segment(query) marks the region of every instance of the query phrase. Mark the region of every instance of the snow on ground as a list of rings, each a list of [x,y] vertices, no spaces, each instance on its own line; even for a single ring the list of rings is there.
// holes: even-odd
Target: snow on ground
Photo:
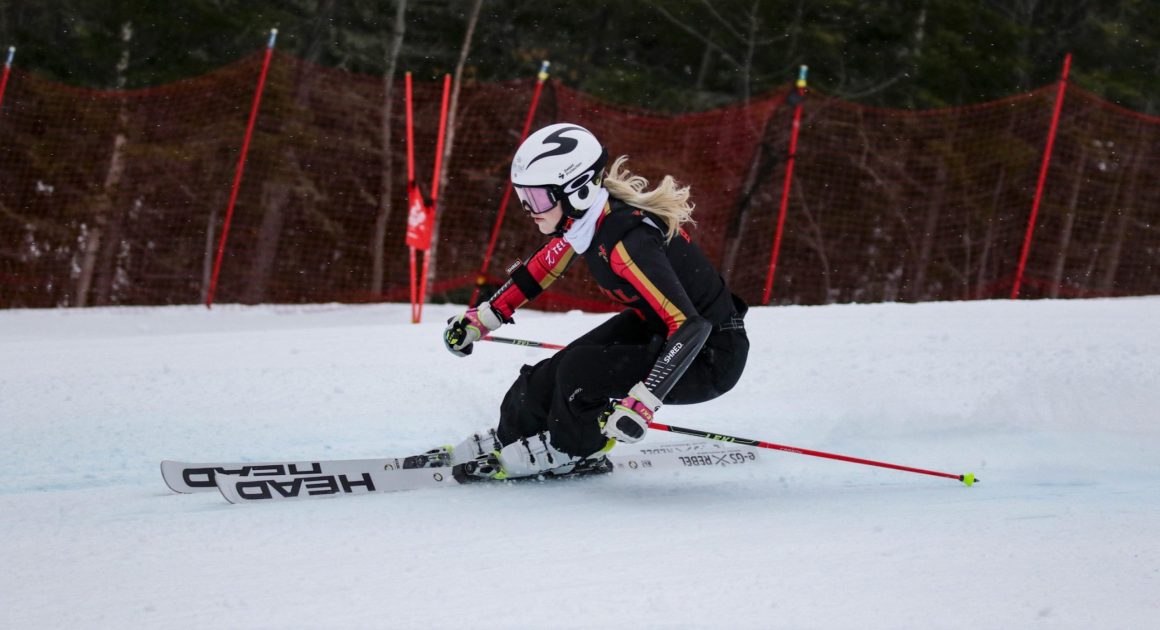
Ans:
[[[157,471],[160,460],[244,460],[372,457],[416,452],[493,424],[498,403],[520,364],[547,357],[545,351],[482,343],[471,358],[457,359],[441,349],[440,331],[453,306],[427,306],[423,325],[408,324],[407,305],[0,311],[0,628],[98,627],[662,628],[1144,628],[1160,616],[1160,298],[1142,299],[863,305],[753,309],[747,321],[753,345],[748,371],[733,393],[704,405],[661,409],[662,422],[955,473],[974,472],[983,480],[973,488],[948,480],[767,450],[764,464],[747,469],[687,470],[552,483],[470,487],[270,505],[231,506],[215,494],[169,494]],[[500,334],[563,343],[598,323],[605,315],[527,313]],[[689,440],[667,434],[652,434],[646,444]]]

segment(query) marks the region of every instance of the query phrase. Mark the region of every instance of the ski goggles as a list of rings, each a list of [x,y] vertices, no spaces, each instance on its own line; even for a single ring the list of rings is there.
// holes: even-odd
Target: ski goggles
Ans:
[[[518,186],[514,186],[517,196],[524,211],[528,213],[536,215],[544,213],[555,207],[559,201],[556,194],[551,187],[544,187],[532,186],[526,187]]]

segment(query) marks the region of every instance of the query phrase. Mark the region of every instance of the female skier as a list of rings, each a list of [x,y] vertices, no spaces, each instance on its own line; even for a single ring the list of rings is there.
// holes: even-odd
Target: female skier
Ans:
[[[550,240],[516,270],[489,300],[448,321],[443,342],[455,356],[471,355],[473,343],[512,320],[513,313],[557,280],[578,255],[583,256],[603,294],[628,308],[571,343],[552,357],[522,369],[501,404],[498,428],[472,435],[450,451],[457,480],[500,479],[546,474],[577,475],[611,471],[611,463],[604,455],[618,442],[633,443],[642,439],[653,416],[664,404],[691,404],[710,400],[734,388],[745,366],[749,345],[742,321],[748,307],[726,287],[724,281],[681,226],[692,222],[688,191],[668,175],[654,190],[645,190],[649,182],[624,170],[625,155],[615,160],[606,176],[607,151],[592,133],[579,125],[563,123],[539,129],[520,146],[511,166],[511,180],[524,211]]]

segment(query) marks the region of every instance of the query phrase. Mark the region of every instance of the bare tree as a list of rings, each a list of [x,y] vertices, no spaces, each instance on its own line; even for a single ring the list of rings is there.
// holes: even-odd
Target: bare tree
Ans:
[[[372,279],[370,289],[373,295],[381,295],[383,291],[385,256],[385,237],[392,209],[393,187],[393,170],[391,122],[393,107],[394,80],[405,33],[405,19],[407,0],[397,0],[396,11],[390,45],[387,52],[387,69],[384,76],[384,99],[381,122],[382,152],[382,179],[379,202],[379,211],[376,219],[372,243]]]
[[[261,195],[263,212],[256,239],[250,267],[247,272],[241,300],[245,305],[266,302],[269,285],[273,275],[283,232],[289,215],[318,196],[312,178],[300,172],[302,162],[297,149],[291,144],[285,149],[286,163],[298,172],[286,174],[263,182]],[[308,63],[299,65],[294,82],[292,101],[299,111],[308,111],[311,94],[317,81],[309,66],[319,63],[329,38],[329,26],[335,14],[335,0],[323,0],[317,8],[316,17],[309,34],[304,59]],[[278,122],[279,131],[293,123],[293,116]]]
[[[704,31],[675,15],[659,3],[650,2],[649,6],[671,23],[706,45],[697,82],[699,91],[704,81],[711,55],[715,53],[723,60],[733,65],[738,73],[737,93],[745,102],[750,98],[754,72],[754,63],[757,47],[789,36],[773,39],[759,39],[760,23],[758,16],[761,0],[754,0],[747,13],[739,20],[727,19],[709,0],[701,0],[699,4],[707,11],[711,26]]]
[[[431,248],[427,253],[429,267],[428,280],[433,281],[436,275],[440,225],[445,205],[444,199],[456,129],[456,116],[463,72],[469,52],[483,0],[474,0],[469,14],[465,33],[453,78],[453,85],[450,99],[447,123],[447,130],[444,144],[442,160],[443,167],[439,177],[439,186],[440,196],[436,201],[437,205],[435,209],[436,219],[433,231]]]
[[[1113,237],[1103,275],[1098,286],[1099,290],[1106,295],[1111,294],[1115,287],[1115,278],[1120,266],[1125,241],[1128,236],[1128,227],[1139,198],[1138,189],[1139,178],[1143,167],[1144,158],[1154,133],[1144,133],[1143,122],[1138,120],[1134,137],[1142,139],[1137,144],[1130,169],[1129,181],[1121,203],[1117,204],[1117,220],[1113,233]]]
[[[106,235],[114,209],[115,192],[119,187],[124,171],[124,148],[127,142],[126,130],[128,125],[127,103],[122,93],[119,103],[117,130],[114,136],[110,159],[101,191],[95,201],[94,224],[86,234],[75,300],[76,306],[83,307],[88,304],[89,296],[97,266],[98,253],[102,250],[102,242]],[[116,68],[116,90],[123,92],[127,83],[126,74],[130,60],[129,45],[132,39],[133,29],[131,22],[125,22],[121,29],[122,52]],[[109,243],[104,246],[106,251],[115,252],[119,243]],[[111,283],[112,269],[105,272],[109,287]],[[119,241],[119,226],[112,231]],[[107,299],[107,291],[103,291],[102,296]],[[113,256],[108,256],[110,266]]]
[[[1052,277],[1053,281],[1049,289],[1050,298],[1058,298],[1064,279],[1065,269],[1076,217],[1076,213],[1080,191],[1084,182],[1084,171],[1087,164],[1088,154],[1088,142],[1081,144],[1079,163],[1074,176],[1066,215],[1060,229],[1059,243],[1056,252]]]

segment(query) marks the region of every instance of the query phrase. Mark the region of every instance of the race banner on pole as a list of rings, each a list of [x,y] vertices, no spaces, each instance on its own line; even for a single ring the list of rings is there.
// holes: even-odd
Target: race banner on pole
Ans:
[[[406,238],[407,246],[424,252],[430,249],[434,226],[435,210],[426,203],[418,186],[412,183],[409,187],[408,194],[408,218]]]

